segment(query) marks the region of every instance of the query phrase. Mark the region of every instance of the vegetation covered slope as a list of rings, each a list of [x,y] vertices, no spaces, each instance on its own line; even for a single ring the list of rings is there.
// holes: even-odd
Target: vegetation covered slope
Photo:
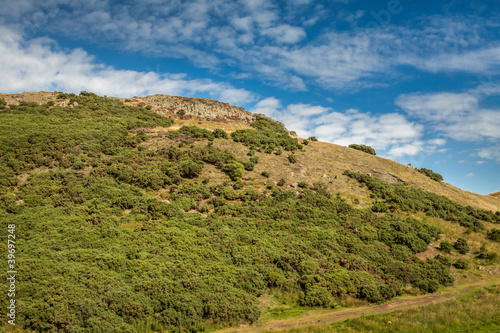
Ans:
[[[1,220],[16,226],[16,246],[18,325],[30,330],[79,332],[84,331],[128,332],[153,330],[202,331],[216,326],[255,322],[259,317],[258,297],[267,292],[286,295],[289,302],[305,306],[334,307],[346,296],[377,302],[391,298],[411,288],[425,292],[434,292],[442,285],[452,285],[451,262],[445,254],[422,260],[415,255],[426,250],[429,243],[440,237],[441,229],[409,215],[423,210],[404,201],[409,192],[398,192],[388,183],[355,173],[343,175],[365,183],[374,197],[365,208],[349,206],[342,194],[332,195],[327,183],[301,181],[289,191],[287,180],[272,183],[277,169],[261,170],[263,160],[277,159],[288,166],[299,165],[310,147],[291,137],[283,127],[265,118],[258,118],[252,128],[233,132],[229,139],[222,132],[190,127],[166,131],[173,121],[145,108],[125,105],[120,101],[84,93],[64,96],[71,99],[67,107],[27,102],[0,110]],[[456,205],[438,197],[444,204],[425,212],[447,217],[448,207],[456,207],[475,228],[470,229],[484,236],[483,223],[498,223],[498,214]],[[417,199],[425,203],[425,194],[422,190]],[[3,284],[0,292],[7,295],[7,286]],[[377,210],[383,202],[388,209]],[[289,158],[297,155],[296,164]]]

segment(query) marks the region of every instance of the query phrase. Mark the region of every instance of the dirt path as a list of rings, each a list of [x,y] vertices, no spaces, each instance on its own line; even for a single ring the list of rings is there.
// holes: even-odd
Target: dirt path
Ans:
[[[239,333],[273,331],[316,325],[324,325],[353,318],[370,315],[385,313],[438,303],[453,299],[463,294],[478,288],[500,283],[500,277],[497,277],[467,285],[452,287],[439,294],[428,295],[424,296],[414,296],[398,297],[391,301],[381,305],[372,305],[360,307],[335,310],[317,310],[309,311],[299,316],[283,319],[278,319],[270,320],[257,326],[243,325],[239,327],[227,328],[215,332],[224,333]]]

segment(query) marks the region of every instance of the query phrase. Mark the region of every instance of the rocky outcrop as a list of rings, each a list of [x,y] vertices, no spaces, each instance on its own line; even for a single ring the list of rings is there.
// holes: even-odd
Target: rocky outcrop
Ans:
[[[164,95],[152,95],[144,97],[132,99],[132,102],[141,102],[152,106],[153,110],[157,113],[167,116],[177,114],[180,110],[184,110],[186,116],[199,117],[208,120],[219,121],[238,120],[246,123],[250,123],[255,120],[255,115],[247,111],[242,108],[208,98],[194,98],[174,96]]]
[[[144,97],[120,98],[119,99],[133,105],[151,105],[154,112],[166,116],[177,114],[180,110],[184,110],[186,118],[193,117],[201,118],[212,121],[224,121],[237,120],[248,124],[255,120],[255,115],[243,109],[243,108],[208,98],[195,98],[165,95],[158,94]],[[69,98],[57,100],[58,92],[25,92],[17,94],[0,94],[0,98],[4,98],[8,105],[17,104],[21,102],[36,102],[40,104],[44,104],[50,100],[54,101],[56,105],[64,106],[68,106]]]

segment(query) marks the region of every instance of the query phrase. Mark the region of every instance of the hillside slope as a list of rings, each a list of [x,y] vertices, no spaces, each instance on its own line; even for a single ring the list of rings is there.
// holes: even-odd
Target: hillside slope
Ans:
[[[436,182],[418,172],[412,166],[406,166],[392,160],[367,154],[360,151],[326,142],[310,142],[306,153],[298,153],[299,163],[294,165],[287,164],[287,155],[278,156],[274,155],[261,154],[262,162],[255,171],[271,171],[270,181],[277,183],[282,177],[290,184],[296,184],[301,181],[313,183],[317,181],[327,182],[329,189],[332,193],[341,192],[353,200],[358,199],[361,203],[370,201],[367,193],[362,191],[356,186],[348,184],[347,178],[341,174],[346,169],[365,173],[389,182],[404,182],[427,191],[445,196],[462,204],[494,211],[500,210],[500,192],[484,195],[462,190],[444,182]],[[209,99],[196,98],[162,95],[153,95],[144,97],[119,98],[127,105],[136,106],[151,105],[153,111],[161,115],[175,118],[175,123],[170,129],[178,129],[185,125],[193,125],[211,130],[220,128],[229,133],[239,129],[250,129],[249,124],[255,120],[255,115],[239,107]],[[39,104],[54,101],[56,105],[68,106],[70,98],[57,99],[58,92],[38,92],[32,93],[26,92],[18,94],[0,94],[0,98],[4,98],[8,105],[24,102],[35,102]],[[238,145],[225,142],[219,144],[221,148],[227,149],[241,157],[247,153]],[[185,115],[181,117],[177,114],[181,110],[185,110]]]
[[[80,95],[59,93],[27,93],[0,98],[0,218],[8,223],[0,235],[9,240],[8,259],[1,262],[2,270],[15,272],[16,327],[30,331],[199,332],[221,327],[257,322],[267,311],[262,302],[268,298],[285,307],[335,308],[354,302],[364,305],[392,299],[398,295],[432,293],[457,283],[495,273],[498,268],[500,211],[479,208],[493,204],[460,191],[456,201],[435,193],[453,189],[394,162],[351,149],[321,142],[306,142],[290,135],[283,125],[259,114],[250,123],[244,110],[224,105],[207,100],[208,105],[222,108],[219,117],[196,116],[172,108],[170,118],[139,99],[105,98],[84,91]],[[10,285],[0,284],[0,292],[7,296]],[[0,302],[5,309],[11,302],[5,296]],[[421,190],[425,186],[435,192]]]

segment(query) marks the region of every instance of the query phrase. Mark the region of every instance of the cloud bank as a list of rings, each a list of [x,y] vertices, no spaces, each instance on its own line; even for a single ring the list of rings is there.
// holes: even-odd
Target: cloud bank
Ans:
[[[2,75],[0,82],[0,91],[7,93],[14,93],[22,91],[57,90],[68,92],[92,91],[98,94],[122,97],[139,96],[157,93],[175,95],[207,95],[225,102],[240,104],[255,101],[256,95],[244,89],[238,89],[229,84],[216,82],[208,79],[197,79],[191,80],[184,74],[160,74],[153,72],[140,72],[128,70],[117,70],[110,66],[105,66],[81,49],[68,50],[59,48],[53,40],[46,38],[40,38],[24,41],[21,35],[4,27],[0,27],[0,71]]]

